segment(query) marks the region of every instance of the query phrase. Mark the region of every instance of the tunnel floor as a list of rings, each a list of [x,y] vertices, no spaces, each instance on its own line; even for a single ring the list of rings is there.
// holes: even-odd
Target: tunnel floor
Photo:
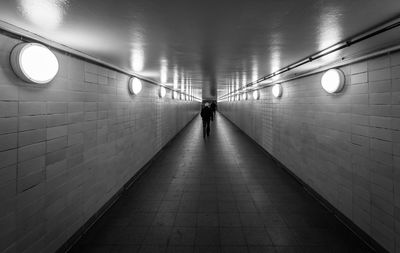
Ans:
[[[371,250],[305,191],[302,186],[287,173],[281,169],[256,145],[244,134],[219,114],[211,125],[211,136],[203,140],[201,118],[197,117],[168,145],[152,163],[150,167],[98,222],[85,234],[70,252],[230,252],[371,252]]]

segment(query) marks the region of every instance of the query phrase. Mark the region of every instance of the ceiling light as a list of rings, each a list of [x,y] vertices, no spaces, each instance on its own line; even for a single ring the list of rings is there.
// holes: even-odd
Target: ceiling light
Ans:
[[[260,96],[259,90],[254,90],[253,93],[253,99],[258,100]]]
[[[130,93],[135,95],[139,94],[142,89],[142,85],[141,80],[135,77],[132,77],[129,81],[129,82],[128,86]]]
[[[339,92],[343,89],[345,81],[345,78],[343,72],[338,69],[330,69],[324,73],[321,79],[321,84],[324,90],[328,92],[329,93],[335,93]]]
[[[166,93],[166,91],[165,87],[163,87],[161,86],[159,90],[159,97],[161,98],[165,97]]]
[[[274,97],[277,98],[281,97],[282,95],[283,88],[282,87],[280,84],[277,84],[273,86],[272,91]]]
[[[12,50],[10,58],[12,68],[18,77],[25,81],[30,83],[43,84],[49,83],[58,73],[59,65],[58,61],[56,57],[53,52],[46,47],[40,44],[36,43],[23,43],[18,45]]]

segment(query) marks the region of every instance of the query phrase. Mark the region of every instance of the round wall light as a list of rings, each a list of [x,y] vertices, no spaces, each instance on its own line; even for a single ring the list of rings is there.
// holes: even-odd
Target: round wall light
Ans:
[[[178,99],[179,97],[178,98],[178,93],[175,91],[173,91],[172,94],[172,98],[174,99]]]
[[[272,93],[275,98],[278,98],[282,96],[282,93],[283,89],[281,85],[279,84],[275,84],[277,85],[274,85],[272,89]]]
[[[52,51],[51,51],[46,47],[40,44],[36,43],[22,43],[14,47],[11,53],[10,58],[11,65],[13,70],[16,74],[19,77],[23,80],[30,83],[43,84],[49,83],[57,75],[59,68],[59,64],[57,58]]]
[[[253,93],[253,99],[258,100],[260,96],[259,90],[254,90]]]
[[[160,87],[159,92],[159,97],[161,98],[165,97],[166,93],[166,91],[165,87]]]
[[[343,72],[338,69],[330,69],[324,73],[321,79],[321,84],[324,90],[329,93],[335,93],[339,92],[343,89],[345,81],[345,78]]]
[[[247,100],[248,98],[248,96],[246,92],[242,94],[242,98],[243,100]]]
[[[130,93],[135,95],[139,94],[142,89],[142,85],[141,80],[135,77],[131,77],[133,78],[130,78],[128,86]]]

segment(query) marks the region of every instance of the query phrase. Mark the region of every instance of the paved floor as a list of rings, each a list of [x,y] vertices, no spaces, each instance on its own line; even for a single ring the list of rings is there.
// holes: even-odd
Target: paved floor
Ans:
[[[369,249],[303,190],[301,186],[290,176],[279,168],[246,136],[219,114],[211,127],[211,136],[203,141],[201,118],[197,118],[169,145],[153,163],[149,169],[81,240],[71,252],[230,252],[369,252]]]

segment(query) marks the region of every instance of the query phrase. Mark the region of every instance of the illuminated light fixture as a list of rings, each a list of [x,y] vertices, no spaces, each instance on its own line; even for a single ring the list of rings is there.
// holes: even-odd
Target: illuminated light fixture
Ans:
[[[283,89],[281,85],[279,84],[275,84],[272,89],[272,93],[275,98],[278,98],[282,96],[282,93]]]
[[[253,93],[253,98],[254,100],[258,100],[260,96],[259,90],[254,90]]]
[[[324,73],[321,79],[321,84],[324,90],[329,93],[336,93],[340,92],[343,88],[344,87],[345,79],[343,72],[338,69],[330,69]]]
[[[135,95],[139,94],[142,89],[142,85],[141,80],[135,77],[131,77],[133,78],[130,78],[128,86],[130,93]]]
[[[159,97],[161,98],[165,97],[166,93],[166,91],[165,87],[160,87],[159,92]]]
[[[242,94],[242,98],[243,100],[247,100],[248,98],[248,96],[246,92]]]
[[[53,52],[46,47],[40,44],[36,43],[21,43],[15,47],[12,51],[10,56],[10,60],[12,68],[16,75],[26,82],[38,84],[46,84],[53,80],[57,74],[59,69],[59,64],[57,59]]]
[[[175,91],[173,91],[172,94],[172,98],[174,99],[178,99],[178,93]]]

